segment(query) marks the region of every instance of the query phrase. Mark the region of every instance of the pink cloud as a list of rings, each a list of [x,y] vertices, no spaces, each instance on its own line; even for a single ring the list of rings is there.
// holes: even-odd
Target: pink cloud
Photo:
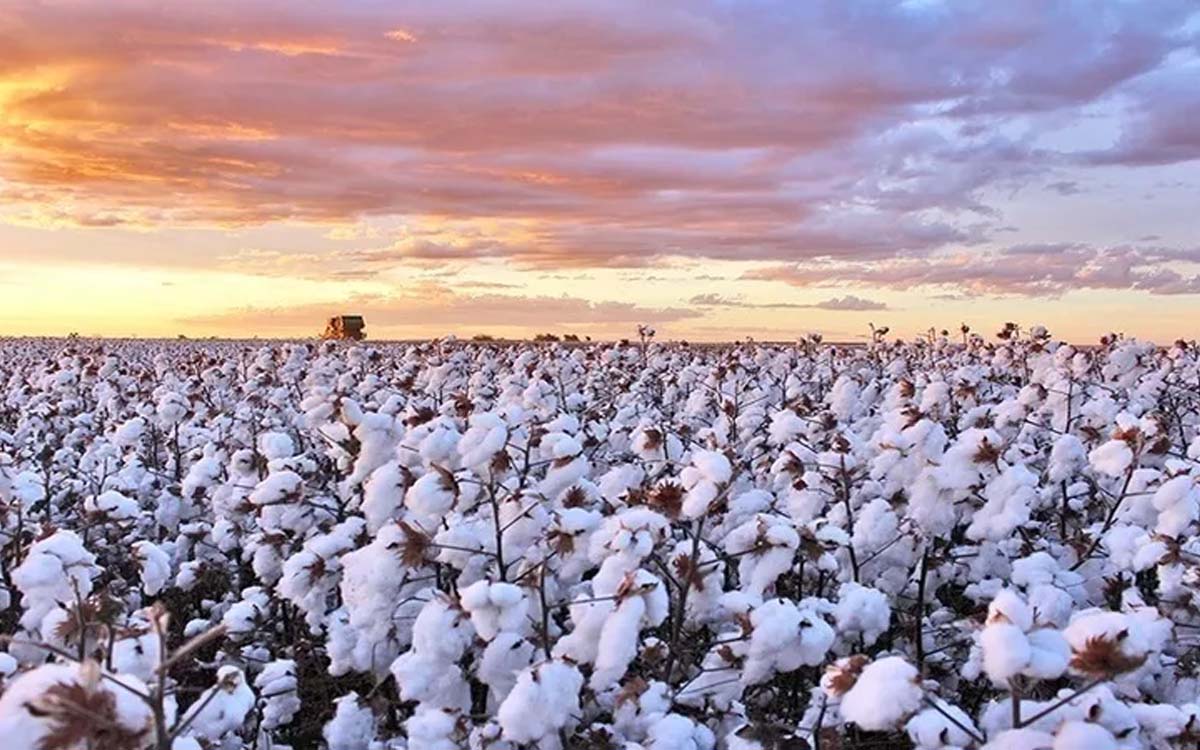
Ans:
[[[699,3],[470,1],[376,6],[356,3],[303,5],[267,0],[172,5],[169,12],[150,0],[20,2],[0,8],[0,79],[29,82],[3,101],[0,140],[6,202],[55,206],[61,222],[87,226],[251,226],[269,222],[346,222],[363,217],[403,215],[460,221],[522,220],[531,226],[521,240],[495,235],[452,244],[422,238],[319,253],[351,267],[502,257],[530,267],[644,265],[666,256],[799,262],[849,280],[1054,290],[1070,283],[1101,283],[1053,266],[1020,272],[1012,282],[988,265],[1004,218],[997,196],[1034,186],[1058,196],[1072,191],[1081,171],[1097,164],[1170,164],[1196,158],[1193,99],[1170,59],[1196,41],[1183,30],[1192,6],[1177,0],[1091,11],[1072,3]],[[1065,155],[1039,143],[1040,132],[1085,119],[1086,109],[1117,95],[1134,95],[1142,106],[1112,149]],[[1129,288],[1188,289],[1188,278],[1146,259],[1122,279]]]

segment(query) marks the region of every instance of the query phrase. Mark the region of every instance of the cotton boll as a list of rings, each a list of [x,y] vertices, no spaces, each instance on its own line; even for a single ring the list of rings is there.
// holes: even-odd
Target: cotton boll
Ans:
[[[471,415],[469,422],[470,426],[458,444],[462,465],[482,474],[486,468],[504,448],[509,436],[508,426],[500,416],[494,413],[480,413]]]
[[[1163,483],[1155,493],[1152,500],[1154,508],[1159,511],[1155,533],[1171,538],[1179,536],[1189,530],[1200,515],[1200,488],[1197,484],[1197,479],[1189,475],[1181,475],[1172,478]]]
[[[1033,614],[1028,605],[1014,592],[1010,589],[1005,589],[997,594],[993,599],[988,608],[988,622],[1007,622],[1013,624],[1022,632],[1026,632],[1033,628]]]
[[[297,680],[296,663],[291,660],[276,660],[267,664],[255,679],[254,685],[258,690],[262,703],[263,729],[272,730],[290,723],[302,706],[297,690]],[[338,710],[342,710],[339,702],[350,696],[344,696],[339,701]]]
[[[344,496],[351,496],[362,483],[377,469],[394,459],[396,447],[404,433],[404,428],[394,415],[374,412],[359,414],[351,435],[358,445],[357,455],[353,457],[353,469],[339,486],[339,492]]]
[[[471,620],[477,634],[486,641],[492,640],[498,633],[518,631],[524,629],[528,607],[528,601],[520,587],[506,583],[490,583],[486,581],[478,581],[460,592],[462,606],[470,614]]]
[[[280,470],[270,474],[258,484],[248,498],[250,503],[257,506],[267,506],[278,505],[293,502],[302,495],[304,481],[302,476],[290,470]]]
[[[111,649],[110,668],[118,673],[132,675],[144,681],[151,682],[156,678],[156,671],[160,664],[161,640],[157,632],[149,624],[138,621],[138,628],[131,630],[128,636],[114,640]]]
[[[760,598],[772,587],[779,576],[791,568],[800,539],[792,523],[779,516],[764,514],[758,514],[731,531],[724,540],[725,552],[739,558],[739,575],[745,589],[754,596]]]
[[[601,496],[610,503],[616,503],[623,494],[633,487],[640,485],[644,479],[646,473],[639,465],[629,463],[615,465],[607,471],[597,482]]]
[[[1118,742],[1108,730],[1096,724],[1080,721],[1070,721],[1063,724],[1056,732],[1052,746],[1053,750],[1119,750]]]
[[[892,542],[898,534],[899,526],[899,519],[887,500],[879,498],[868,503],[858,511],[855,520],[852,539],[856,549],[868,550],[881,549]]]
[[[950,750],[969,747],[973,741],[972,735],[963,730],[962,726],[970,729],[974,734],[978,733],[971,718],[961,709],[954,705],[944,704],[939,701],[938,707],[942,710],[926,709],[916,714],[903,727],[917,750]]]
[[[352,692],[335,700],[335,715],[323,726],[322,735],[330,750],[367,750],[375,737],[375,719],[369,707],[363,704],[357,693]]]
[[[408,736],[407,750],[462,750],[461,737],[459,726],[459,718],[455,713],[436,709],[418,707],[414,715],[405,722],[405,729]]]
[[[1134,454],[1128,443],[1122,440],[1113,439],[1092,450],[1088,457],[1090,464],[1097,472],[1113,477],[1119,477],[1124,475],[1132,464],[1134,459]]]
[[[772,445],[785,445],[795,440],[804,433],[806,426],[804,422],[794,411],[786,409],[773,413],[768,430],[769,440]]]
[[[114,490],[110,490],[93,497],[89,497],[85,500],[84,507],[87,512],[102,516],[106,519],[119,522],[138,518],[140,510],[138,503],[134,500]]]
[[[139,564],[143,591],[148,596],[154,596],[161,592],[171,578],[171,562],[169,556],[161,548],[149,541],[141,540],[134,543],[132,547]]]
[[[1130,706],[1133,714],[1142,731],[1150,735],[1155,741],[1165,744],[1172,740],[1180,737],[1200,725],[1200,707],[1193,703],[1180,706],[1160,704],[1135,703]]]
[[[583,677],[575,667],[561,660],[554,660],[531,667],[521,672],[514,687],[498,710],[497,716],[505,740],[518,743],[537,742],[556,733],[561,728],[565,727],[580,710],[579,695],[583,685]]]
[[[791,672],[803,665],[815,666],[821,664],[835,640],[834,630],[820,615],[808,608],[799,608],[790,602],[780,599],[772,599],[755,608],[750,614],[751,636],[741,680],[744,684],[751,685],[766,681],[778,673]]]
[[[921,705],[922,693],[916,668],[900,657],[886,657],[865,666],[854,685],[841,698],[840,711],[843,718],[867,731],[885,731],[893,729]]]
[[[1033,678],[1045,680],[1057,679],[1066,672],[1071,655],[1070,646],[1059,631],[1047,628],[1034,630],[1027,635],[1031,649],[1029,663],[1025,670],[1026,675]]]
[[[1055,441],[1050,453],[1047,471],[1049,482],[1057,483],[1069,480],[1088,464],[1086,450],[1082,442],[1075,436],[1071,434],[1063,434]]]
[[[697,724],[687,717],[672,713],[661,717],[650,726],[647,735],[646,746],[655,750],[713,750],[716,744],[714,734],[702,724]]]
[[[637,430],[633,435],[630,447],[643,461],[654,463],[679,461],[684,451],[683,444],[675,434],[669,433],[664,436],[663,432],[656,427],[646,426]]]
[[[1105,673],[1114,668],[1118,672],[1129,671],[1137,667],[1145,660],[1151,649],[1146,630],[1130,617],[1122,613],[1092,610],[1080,613],[1073,619],[1063,633],[1073,652],[1072,669],[1086,673]]]
[[[19,665],[16,659],[9,654],[4,652],[0,652],[0,686],[17,671]]]
[[[519,673],[529,666],[535,651],[534,645],[512,632],[500,632],[486,647],[476,669],[476,676],[489,687],[493,698],[497,704],[502,703],[515,684]]]
[[[255,586],[244,589],[241,593],[241,599],[233,604],[225,613],[222,618],[222,624],[230,636],[236,638],[243,638],[251,636],[265,619],[270,609],[270,596],[264,588]]]
[[[142,438],[146,429],[146,423],[144,419],[140,417],[134,417],[121,424],[113,433],[113,441],[118,445],[122,447],[130,447],[136,445]]]
[[[12,582],[22,593],[21,604],[25,611],[20,620],[22,626],[36,633],[44,617],[61,603],[75,601],[76,597],[85,597],[92,592],[94,579],[102,570],[95,565],[96,557],[85,548],[79,536],[71,531],[61,530],[31,545],[22,563],[12,570]],[[44,639],[49,640],[48,634],[42,634]]]
[[[459,486],[452,474],[443,469],[431,471],[425,474],[409,487],[405,495],[405,505],[425,521],[424,525],[430,528],[435,528],[443,516],[453,508],[459,493]]]
[[[1031,729],[1011,729],[995,735],[981,750],[1054,750],[1054,736],[1048,733]]]
[[[471,642],[473,635],[471,624],[465,613],[443,594],[433,594],[431,598],[425,603],[413,624],[412,633],[413,648],[431,655],[442,661],[449,662],[457,661]]]
[[[187,415],[190,409],[190,404],[186,397],[178,393],[172,392],[165,392],[157,404],[156,411],[160,424],[169,428],[179,424]]]
[[[996,685],[1005,685],[1011,679],[1025,670],[1032,656],[1032,649],[1028,640],[1020,628],[1015,625],[1004,623],[988,624],[980,636],[983,655],[984,670]]]
[[[611,555],[617,556],[628,571],[650,555],[657,543],[665,536],[669,521],[659,513],[643,508],[630,508],[606,519],[599,530],[590,538],[589,555],[594,562],[602,562]]]
[[[687,493],[683,502],[683,515],[689,518],[697,518],[709,512],[711,503],[717,498],[723,486],[729,482],[732,475],[732,467],[727,457],[718,451],[697,450],[693,452],[690,465],[684,469],[680,476],[681,481]]]
[[[390,668],[402,699],[450,710],[467,710],[470,705],[470,692],[461,669],[456,663],[462,656],[473,638],[473,629],[465,612],[444,595],[434,594],[424,605],[413,624],[411,648],[393,661]]]
[[[450,424],[438,423],[431,428],[430,432],[420,441],[418,452],[423,463],[427,466],[441,466],[449,468],[455,467],[458,456],[458,445],[461,437],[459,432]]]
[[[732,467],[727,457],[718,451],[697,450],[692,453],[692,465],[708,481],[718,484],[724,484],[730,480],[732,473]]]
[[[255,704],[255,697],[240,669],[232,666],[224,666],[218,670],[215,684],[203,693],[182,720],[188,724],[186,735],[216,743],[226,735],[240,729],[246,717]]]
[[[288,434],[280,432],[267,432],[260,435],[258,439],[258,451],[269,461],[291,458],[297,453],[294,442]]]
[[[361,508],[367,522],[366,529],[373,534],[389,522],[400,519],[406,489],[415,481],[411,472],[397,461],[391,461],[380,466],[373,471],[364,484]]]
[[[1032,504],[1036,495],[1034,489],[1038,483],[1038,477],[1022,465],[1014,465],[988,483],[984,491],[985,505],[975,513],[966,532],[969,539],[999,541],[1008,537],[1015,529],[1029,521]]]
[[[987,623],[979,637],[983,669],[996,686],[1007,686],[1012,679],[1020,675],[1036,679],[1054,679],[1060,677],[1066,669],[1071,650],[1060,632],[1049,628],[1035,628],[1034,610],[1011,589],[1005,589],[996,594],[989,606]]]
[[[421,650],[413,649],[399,656],[392,662],[390,670],[395,680],[400,698],[405,701],[416,701],[425,706],[458,711],[468,710],[470,703],[469,687],[460,666],[440,659],[435,655]]]
[[[871,646],[889,626],[891,613],[886,595],[875,589],[852,582],[848,582],[839,587],[838,600],[834,613],[838,631],[861,635],[866,645]]]

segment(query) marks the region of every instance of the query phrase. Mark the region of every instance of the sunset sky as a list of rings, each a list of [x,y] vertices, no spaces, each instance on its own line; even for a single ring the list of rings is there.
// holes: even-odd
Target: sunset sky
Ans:
[[[480,0],[473,2],[5,1],[0,4],[0,334],[203,335],[307,336],[317,333],[331,313],[363,313],[372,337],[570,332],[608,338],[630,335],[640,322],[655,322],[666,338],[787,340],[812,330],[843,339],[862,338],[870,321],[905,334],[967,322],[989,333],[1005,320],[1046,324],[1059,336],[1089,342],[1110,329],[1161,340],[1200,335],[1200,6],[1194,0],[909,2]]]

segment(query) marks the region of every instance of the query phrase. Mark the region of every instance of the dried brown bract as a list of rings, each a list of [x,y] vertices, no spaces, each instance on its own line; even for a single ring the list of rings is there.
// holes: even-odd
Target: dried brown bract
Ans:
[[[682,503],[685,492],[682,486],[674,482],[664,482],[653,489],[649,494],[647,500],[647,505],[673,520],[678,518],[682,510]]]
[[[841,696],[853,688],[862,672],[870,660],[866,655],[857,654],[837,661],[826,669],[825,677],[822,681],[828,692],[837,697]]]
[[[1137,669],[1145,662],[1146,657],[1142,655],[1131,655],[1124,653],[1121,647],[1122,642],[1128,637],[1128,630],[1122,630],[1112,637],[1096,636],[1087,639],[1081,649],[1074,650],[1070,663],[1072,669],[1083,674],[1095,677],[1110,677]]]
[[[398,522],[404,536],[404,541],[400,548],[402,562],[409,567],[418,567],[425,562],[432,541],[430,537],[407,522]]]

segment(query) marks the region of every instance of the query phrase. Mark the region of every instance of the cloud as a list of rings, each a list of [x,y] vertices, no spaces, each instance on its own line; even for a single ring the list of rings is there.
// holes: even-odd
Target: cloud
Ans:
[[[364,315],[371,330],[399,335],[410,330],[425,332],[439,326],[451,331],[486,331],[500,329],[557,330],[563,326],[602,330],[621,330],[640,323],[664,324],[701,317],[701,312],[683,308],[653,308],[620,301],[595,301],[569,296],[528,296],[492,293],[468,294],[455,292],[439,284],[427,283],[390,295],[359,295],[343,300],[286,307],[244,307],[217,313],[181,318],[176,322],[187,326],[217,330],[240,330],[253,335],[282,336],[312,334],[329,315],[351,312]]]
[[[281,5],[273,0],[215,0],[162,10],[148,0],[83,1],[71,3],[11,3],[0,9],[0,163],[7,220],[54,227],[242,229],[267,224],[319,224],[335,240],[361,240],[360,248],[310,249],[302,263],[226,255],[221,262],[254,273],[304,273],[303,268],[340,268],[344,278],[365,278],[402,264],[502,259],[523,268],[643,266],[670,258],[798,262],[859,276],[853,264],[874,261],[951,269],[941,255],[987,254],[1006,225],[1004,203],[1029,185],[1072,196],[1098,166],[1178,164],[1196,158],[1194,69],[1184,58],[1197,41],[1188,0],[1113,5],[1102,13],[1067,0],[1042,3],[764,2],[754,4],[467,0],[434,3]],[[1046,135],[1087,125],[1093,110],[1121,103],[1119,137],[1106,147],[1073,152],[1049,145]],[[347,237],[334,228],[377,217],[404,217],[405,231]]]
[[[836,297],[813,304],[778,302],[749,302],[739,297],[728,297],[715,293],[702,293],[689,298],[689,304],[701,307],[728,307],[766,309],[817,309],[831,311],[864,311],[889,309],[886,303],[879,302],[852,295]]]
[[[905,289],[930,287],[955,290],[961,293],[1028,296],[1057,296],[1076,289],[1134,290],[1157,295],[1200,294],[1200,249],[1185,250],[1157,247],[1125,246],[1098,248],[1084,244],[1054,244],[1015,245],[997,251],[956,253],[926,257],[912,257],[865,263],[822,262],[772,266],[747,272],[744,279],[777,281],[800,287],[822,286],[832,279],[878,287]]]
[[[1060,195],[1065,196],[1075,195],[1083,192],[1078,183],[1072,180],[1063,180],[1050,183],[1046,185],[1047,189],[1051,190]]]
[[[1084,162],[1097,165],[1151,166],[1176,164],[1200,159],[1200,129],[1196,126],[1200,115],[1200,94],[1195,83],[1200,71],[1194,59],[1191,64],[1178,69],[1163,70],[1139,80],[1127,93],[1130,103],[1128,107],[1129,114],[1120,135],[1109,148],[1084,150],[1078,155]]]
[[[846,295],[840,298],[835,297],[813,305],[813,307],[824,310],[847,311],[862,311],[883,310],[887,309],[887,304],[866,299],[853,295]]]

